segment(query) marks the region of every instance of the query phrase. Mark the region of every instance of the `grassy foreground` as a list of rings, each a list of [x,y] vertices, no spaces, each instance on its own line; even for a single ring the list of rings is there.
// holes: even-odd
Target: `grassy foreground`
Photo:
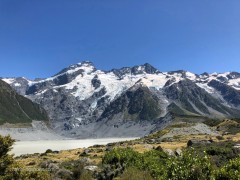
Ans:
[[[96,145],[88,148],[63,151],[56,151],[48,150],[43,154],[24,155],[14,158],[7,154],[12,145],[13,141],[10,137],[0,137],[0,157],[1,161],[0,166],[0,179],[67,179],[71,180],[100,179],[116,179],[127,180],[170,179],[183,180],[187,179],[191,180],[198,179],[203,180],[207,179],[212,180],[221,180],[240,179],[240,150],[238,145],[240,137],[238,129],[240,126],[237,120],[226,120],[212,123],[211,121],[205,122],[214,134],[202,134],[201,132],[192,134],[181,133],[181,131],[195,126],[191,123],[180,123],[172,125],[163,130],[137,140],[114,143],[109,144],[105,146]],[[179,131],[178,135],[169,136],[172,132]]]

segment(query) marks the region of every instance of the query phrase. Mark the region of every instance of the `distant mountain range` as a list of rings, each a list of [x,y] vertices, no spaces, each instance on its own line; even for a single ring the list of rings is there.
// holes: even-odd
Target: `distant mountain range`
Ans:
[[[66,68],[50,78],[32,81],[25,78],[3,78],[2,80],[6,82],[20,94],[41,105],[47,112],[53,129],[64,135],[74,137],[101,137],[124,136],[141,136],[163,127],[170,123],[176,117],[209,118],[240,118],[240,73],[235,72],[219,73],[210,74],[206,73],[199,75],[186,71],[161,72],[149,64],[147,64],[131,67],[126,67],[109,71],[97,70],[91,62],[85,61]]]

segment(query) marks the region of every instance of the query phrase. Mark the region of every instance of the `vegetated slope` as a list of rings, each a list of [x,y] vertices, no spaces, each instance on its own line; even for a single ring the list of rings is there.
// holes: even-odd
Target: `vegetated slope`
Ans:
[[[72,136],[76,135],[80,137],[83,135],[98,137],[99,133],[103,136],[117,136],[121,134],[125,136],[132,136],[132,132],[138,130],[138,134],[133,134],[141,136],[163,127],[172,121],[174,116],[206,117],[219,119],[224,118],[236,118],[240,117],[240,108],[239,104],[240,90],[240,74],[236,72],[218,73],[210,74],[206,73],[199,75],[184,71],[161,72],[149,64],[147,64],[131,67],[126,67],[109,71],[97,70],[92,63],[87,61],[69,66],[50,78],[34,81],[27,80],[26,78],[4,78],[3,80],[7,82],[19,92],[39,104],[47,110],[52,123],[52,127],[62,133]],[[126,127],[130,130],[125,132]]]
[[[34,103],[30,100],[18,94],[6,83],[1,80],[0,81],[0,124],[6,123],[29,123],[33,121],[31,120],[48,120],[47,114],[46,113],[38,104]]]

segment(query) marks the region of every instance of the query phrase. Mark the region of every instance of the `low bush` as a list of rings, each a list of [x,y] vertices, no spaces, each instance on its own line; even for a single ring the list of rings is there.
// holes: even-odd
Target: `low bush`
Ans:
[[[164,166],[165,173],[163,177],[161,177],[161,179],[186,180],[191,180],[195,179],[202,180],[207,180],[211,178],[211,175],[213,170],[212,165],[210,159],[207,155],[201,156],[198,154],[193,150],[187,150],[189,151],[184,151],[182,156],[178,157],[172,157],[167,160],[166,166]]]
[[[203,122],[203,123],[209,126],[213,127],[218,125],[222,122],[224,121],[220,120],[212,119],[208,119]]]
[[[153,180],[153,178],[149,172],[147,171],[142,171],[134,167],[129,167],[129,169],[128,167],[120,177],[120,180]]]
[[[122,148],[118,148],[106,153],[106,154],[103,158],[103,164],[106,164],[117,165],[117,164],[129,166],[141,166],[142,162],[142,157],[139,153],[135,151],[130,148],[125,148],[127,149]]]
[[[88,171],[85,171],[80,175],[79,180],[93,180],[92,174]]]
[[[8,153],[11,149],[14,142],[14,141],[10,136],[6,136],[4,137],[0,135],[0,179],[7,180],[18,179],[22,180],[23,179],[30,179],[45,180],[49,180],[51,179],[49,174],[45,171],[31,171],[27,169],[23,168],[21,168],[13,158],[11,154],[10,156]]]
[[[204,180],[211,179],[213,173],[214,167],[209,156],[206,153],[200,154],[193,149],[189,149],[184,151],[182,156],[179,157],[175,156],[170,156],[162,151],[152,150],[141,154],[131,149],[127,148],[128,149],[116,149],[110,152],[106,153],[103,159],[104,165],[108,165],[108,170],[105,174],[109,172],[115,172],[116,169],[119,168],[118,164],[122,164],[124,168],[123,169],[123,173],[121,177],[127,179],[132,179],[133,174],[137,175],[136,171],[137,172],[144,172],[150,175],[153,178],[158,179],[189,180],[195,179]],[[113,173],[114,177],[118,176],[120,173]],[[134,167],[134,169],[131,168]]]
[[[166,162],[169,157],[165,152],[156,150],[153,150],[146,152],[142,154],[142,159],[141,166],[137,168],[149,171],[154,177],[158,177],[163,175],[164,174]]]
[[[226,165],[221,168],[217,170],[216,171],[214,175],[214,176],[216,180],[239,180],[240,178],[240,158],[235,158],[237,159],[231,160],[226,164]]]
[[[234,147],[235,142],[228,141],[230,142],[214,142],[210,144],[204,145],[195,145],[193,146],[195,150],[198,154],[203,154],[204,151],[210,156],[211,160],[214,164],[215,166],[220,167],[224,165],[230,160],[238,157],[240,152],[240,150],[235,148]]]
[[[145,170],[151,173],[153,177],[158,177],[163,175],[165,170],[164,167],[166,163],[165,163],[167,158],[168,160],[168,156],[165,152],[157,150],[152,150],[141,154],[129,148],[123,149],[125,148],[119,148],[107,153],[106,154],[103,159],[103,164],[107,164],[112,166],[111,171],[114,171],[114,167],[115,167],[119,168],[119,164],[120,165],[122,169],[132,167],[134,167],[139,170]]]

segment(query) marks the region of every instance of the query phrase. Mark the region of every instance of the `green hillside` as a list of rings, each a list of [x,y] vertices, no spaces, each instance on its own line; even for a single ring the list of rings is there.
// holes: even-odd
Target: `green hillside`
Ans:
[[[0,124],[3,124],[7,122],[10,123],[31,123],[33,119],[34,120],[48,120],[48,117],[45,111],[38,104],[34,103],[30,100],[22,96],[17,94],[9,85],[1,80],[0,81]]]

